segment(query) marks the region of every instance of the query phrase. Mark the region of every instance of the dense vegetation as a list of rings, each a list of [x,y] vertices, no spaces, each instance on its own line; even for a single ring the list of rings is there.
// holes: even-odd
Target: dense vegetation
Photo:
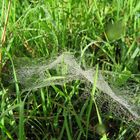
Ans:
[[[50,61],[64,52],[71,52],[74,56],[79,64],[84,69],[95,67],[97,74],[100,69],[106,80],[111,86],[120,91],[125,88],[131,95],[133,100],[140,106],[140,2],[137,0],[25,0],[21,1],[15,0],[1,0],[0,7],[0,34],[1,38],[0,55],[0,77],[1,81],[0,98],[0,139],[4,140],[8,139],[15,140],[17,139],[22,140],[26,139],[31,140],[80,140],[100,139],[105,140],[129,140],[140,139],[140,134],[139,124],[134,121],[130,121],[129,115],[121,109],[119,114],[116,110],[107,110],[107,105],[111,103],[105,98],[103,93],[94,86],[88,85],[79,80],[74,80],[62,85],[53,85],[23,92],[24,86],[18,80],[18,75],[16,68],[26,65],[30,66],[35,65],[39,67],[35,61],[39,58],[43,61]],[[103,97],[98,98],[96,95],[101,94]],[[57,71],[49,71],[52,75]],[[138,107],[138,112],[140,116],[140,110]],[[26,83],[29,87],[31,83]],[[96,83],[96,77],[94,82]],[[20,59],[22,57],[25,59]]]

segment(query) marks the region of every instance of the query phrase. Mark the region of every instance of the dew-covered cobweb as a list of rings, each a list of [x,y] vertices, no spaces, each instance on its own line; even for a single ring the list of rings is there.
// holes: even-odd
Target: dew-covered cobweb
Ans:
[[[84,82],[85,84],[90,83],[93,87],[94,83],[93,81],[95,73],[96,72],[94,68],[86,69],[88,70],[83,70],[80,65],[76,60],[72,54],[67,52],[60,55],[54,59],[49,60],[47,59],[42,58],[34,59],[20,58],[15,61],[15,65],[18,82],[22,85],[23,91],[23,92],[27,91],[36,90],[40,88],[49,86],[54,85],[63,85],[64,83],[68,83],[75,80],[80,80]],[[100,93],[102,94],[95,94],[95,97],[98,104],[100,108],[102,108],[106,105],[104,104],[107,103],[107,109],[115,115],[121,117],[121,119],[126,118],[124,119],[128,121],[130,120],[135,122],[140,125],[140,98],[138,98],[138,96],[140,97],[140,90],[139,86],[135,85],[132,86],[136,87],[137,86],[138,91],[132,91],[126,88],[118,89],[113,88],[106,82],[104,77],[103,76],[101,71],[99,70],[97,83],[96,84],[97,89],[102,92]],[[89,93],[91,92],[90,90]]]

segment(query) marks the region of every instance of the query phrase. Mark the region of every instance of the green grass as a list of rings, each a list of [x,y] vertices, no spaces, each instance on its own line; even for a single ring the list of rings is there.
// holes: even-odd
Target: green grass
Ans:
[[[132,84],[138,86],[136,91],[139,96],[140,92],[139,88],[140,82],[140,2],[137,0],[107,0],[54,0],[24,0],[24,2],[16,0],[2,0],[0,4],[0,34],[1,38],[0,49],[0,77],[1,81],[0,96],[0,139],[4,140],[9,139],[17,139],[22,140],[26,139],[45,140],[66,139],[71,140],[94,139],[111,140],[115,139],[130,140],[136,139],[140,130],[138,125],[133,122],[127,124],[127,120],[123,122],[123,115],[121,120],[117,115],[110,115],[110,112],[103,113],[100,108],[95,96],[102,94],[96,87],[97,77],[99,70],[102,70],[107,81],[119,90]],[[32,59],[43,57],[45,57],[46,61],[51,59],[66,51],[72,52],[77,59],[78,57],[80,65],[84,68],[89,68],[96,67],[96,74],[93,78],[94,84],[89,91],[83,81],[77,80],[61,85],[63,86],[53,85],[39,89],[36,91],[30,91],[22,92],[23,87],[22,87],[17,78],[16,66],[15,63],[21,57],[28,57]],[[139,105],[140,101],[139,98],[135,97]],[[21,62],[21,64],[26,64],[26,62]],[[130,86],[129,90],[133,91]]]

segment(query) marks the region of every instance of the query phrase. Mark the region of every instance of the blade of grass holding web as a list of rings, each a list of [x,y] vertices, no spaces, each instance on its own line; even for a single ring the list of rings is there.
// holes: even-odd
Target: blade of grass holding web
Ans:
[[[97,84],[98,76],[98,65],[97,65],[94,77],[93,82],[94,80],[93,84],[94,82],[92,89],[90,103],[88,113],[87,119],[87,123],[85,124],[87,124],[86,129],[86,138],[88,138],[88,135],[89,123],[91,112],[93,106],[93,102],[94,103],[97,115],[99,123],[99,125],[103,125],[100,113],[99,112],[98,106],[97,106],[95,98],[95,93]],[[102,138],[100,139],[104,140],[107,140],[107,136],[105,132],[103,135],[102,133]]]
[[[94,100],[90,99],[90,103],[89,103],[87,116],[86,125],[86,139],[88,139],[88,131],[90,122],[90,118],[91,112],[93,105],[93,101]]]
[[[19,104],[19,138],[20,140],[24,140],[25,138],[24,123],[24,102],[21,101],[20,93],[19,84],[18,86],[18,81],[15,68],[14,66],[14,62],[13,62],[12,58],[8,52],[7,54],[12,64],[13,75],[15,83],[17,98],[17,104]]]
[[[14,66],[14,63],[10,54],[4,49],[3,49],[5,53],[7,53],[8,56],[11,62],[12,66],[13,77],[15,84],[16,91],[17,99],[17,104],[21,103],[20,102],[20,91],[18,83],[18,79],[16,74],[16,70]]]
[[[91,96],[95,106],[98,119],[99,125],[103,126],[103,124],[101,116],[96,102],[95,97],[96,87],[98,79],[98,75],[99,69],[98,63],[96,69],[96,70],[94,78],[94,82],[91,94]],[[107,140],[107,136],[106,133],[104,133],[103,135],[102,133],[102,137],[101,140]],[[105,130],[103,131],[105,132]]]

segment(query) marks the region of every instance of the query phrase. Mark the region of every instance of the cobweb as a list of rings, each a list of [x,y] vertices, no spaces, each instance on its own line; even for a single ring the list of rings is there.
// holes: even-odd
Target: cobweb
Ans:
[[[95,73],[95,69],[93,68],[87,70],[83,70],[77,62],[74,57],[71,53],[63,53],[63,54],[59,56],[52,60],[44,60],[44,58],[30,60],[26,58],[19,58],[19,59],[14,62],[16,62],[15,64],[18,81],[22,86],[23,88],[23,92],[27,91],[36,90],[40,88],[49,86],[54,85],[62,85],[71,81],[76,80],[81,80],[85,82],[85,84],[88,83],[94,84],[93,81]],[[113,89],[111,87],[104,79],[102,75],[101,71],[99,71],[98,76],[98,78],[96,86],[99,91],[101,91],[101,94],[96,94],[95,96],[98,103],[101,109],[105,106],[105,102],[106,103],[108,104],[106,108],[110,111],[116,115],[123,117],[124,116],[129,120],[133,120],[139,124],[140,120],[140,104],[138,100],[137,104],[134,99],[134,94],[127,93],[126,94],[124,89],[119,90]]]

